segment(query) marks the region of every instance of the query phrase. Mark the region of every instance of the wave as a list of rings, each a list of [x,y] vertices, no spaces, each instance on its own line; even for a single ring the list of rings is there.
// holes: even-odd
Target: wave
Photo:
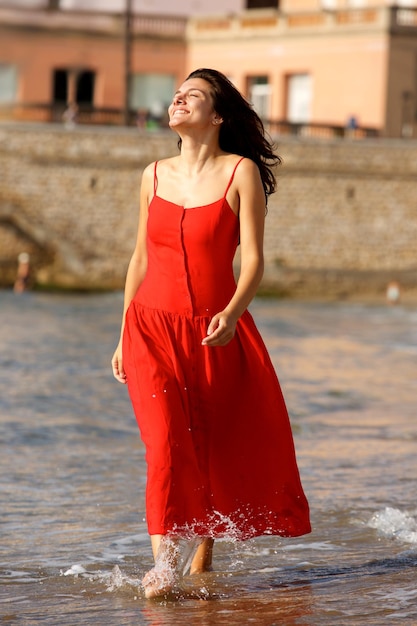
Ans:
[[[417,511],[402,511],[398,509],[389,507],[375,513],[370,519],[366,525],[377,530],[386,537],[391,537],[405,543],[417,544]]]

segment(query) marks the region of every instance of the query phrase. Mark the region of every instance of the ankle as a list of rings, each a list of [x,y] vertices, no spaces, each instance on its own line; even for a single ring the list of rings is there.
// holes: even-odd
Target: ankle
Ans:
[[[209,565],[195,565],[197,566],[192,566],[190,569],[190,575],[197,575],[205,573],[212,571],[212,567]]]

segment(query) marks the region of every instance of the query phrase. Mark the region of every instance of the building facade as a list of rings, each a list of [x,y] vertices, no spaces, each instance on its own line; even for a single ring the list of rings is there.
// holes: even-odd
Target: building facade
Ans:
[[[45,121],[59,121],[70,103],[76,103],[79,109],[78,120],[108,123],[121,123],[126,91],[126,74],[129,69],[130,94],[129,105],[130,111],[145,110],[160,121],[179,81],[183,78],[186,66],[186,18],[178,17],[136,15],[131,18],[127,37],[126,17],[121,14],[51,10],[21,10],[0,8],[0,106],[0,116]],[[127,69],[127,44],[130,63]]]
[[[203,66],[208,62],[228,75],[240,90],[247,95],[265,119],[280,120],[297,124],[322,124],[353,127],[357,126],[374,128],[381,134],[394,137],[417,136],[417,8],[381,6],[340,6],[328,0],[321,5],[315,0],[284,0],[281,10],[269,9],[248,11],[232,16],[193,18],[188,23],[187,68]]]
[[[77,105],[77,118],[79,122],[122,123],[122,110],[128,107],[139,124],[164,123],[168,104],[176,87],[187,73],[197,67],[215,67],[229,76],[273,130],[281,131],[319,127],[317,133],[330,126],[355,132],[357,128],[368,128],[376,134],[391,137],[416,137],[417,131],[417,1],[405,0],[406,6],[376,4],[376,0],[282,0],[278,7],[278,0],[246,0],[244,9],[233,14],[197,15],[190,17],[136,14],[128,21],[125,14],[96,11],[60,10],[58,2],[49,2],[49,9],[0,8],[0,118],[59,121],[70,102]]]

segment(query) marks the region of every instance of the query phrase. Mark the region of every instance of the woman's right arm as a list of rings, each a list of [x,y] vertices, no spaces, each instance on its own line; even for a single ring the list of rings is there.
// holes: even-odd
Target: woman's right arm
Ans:
[[[124,303],[122,319],[120,339],[112,359],[113,376],[120,382],[126,384],[126,375],[123,367],[122,342],[126,312],[140,285],[144,278],[147,267],[147,257],[146,240],[148,211],[148,207],[153,194],[153,163],[145,169],[143,173],[140,194],[140,204],[138,228],[136,243],[132,256],[129,263],[126,277],[124,293]]]

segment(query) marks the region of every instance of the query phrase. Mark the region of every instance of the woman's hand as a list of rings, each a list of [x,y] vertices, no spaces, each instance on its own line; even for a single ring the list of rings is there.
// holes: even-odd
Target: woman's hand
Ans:
[[[125,385],[127,381],[123,366],[122,347],[122,340],[120,340],[115,352],[113,356],[111,361],[112,365],[113,374],[117,381]]]
[[[237,318],[223,311],[212,317],[207,331],[207,336],[202,341],[202,345],[206,345],[211,347],[218,346],[226,346],[233,338],[236,330]]]

